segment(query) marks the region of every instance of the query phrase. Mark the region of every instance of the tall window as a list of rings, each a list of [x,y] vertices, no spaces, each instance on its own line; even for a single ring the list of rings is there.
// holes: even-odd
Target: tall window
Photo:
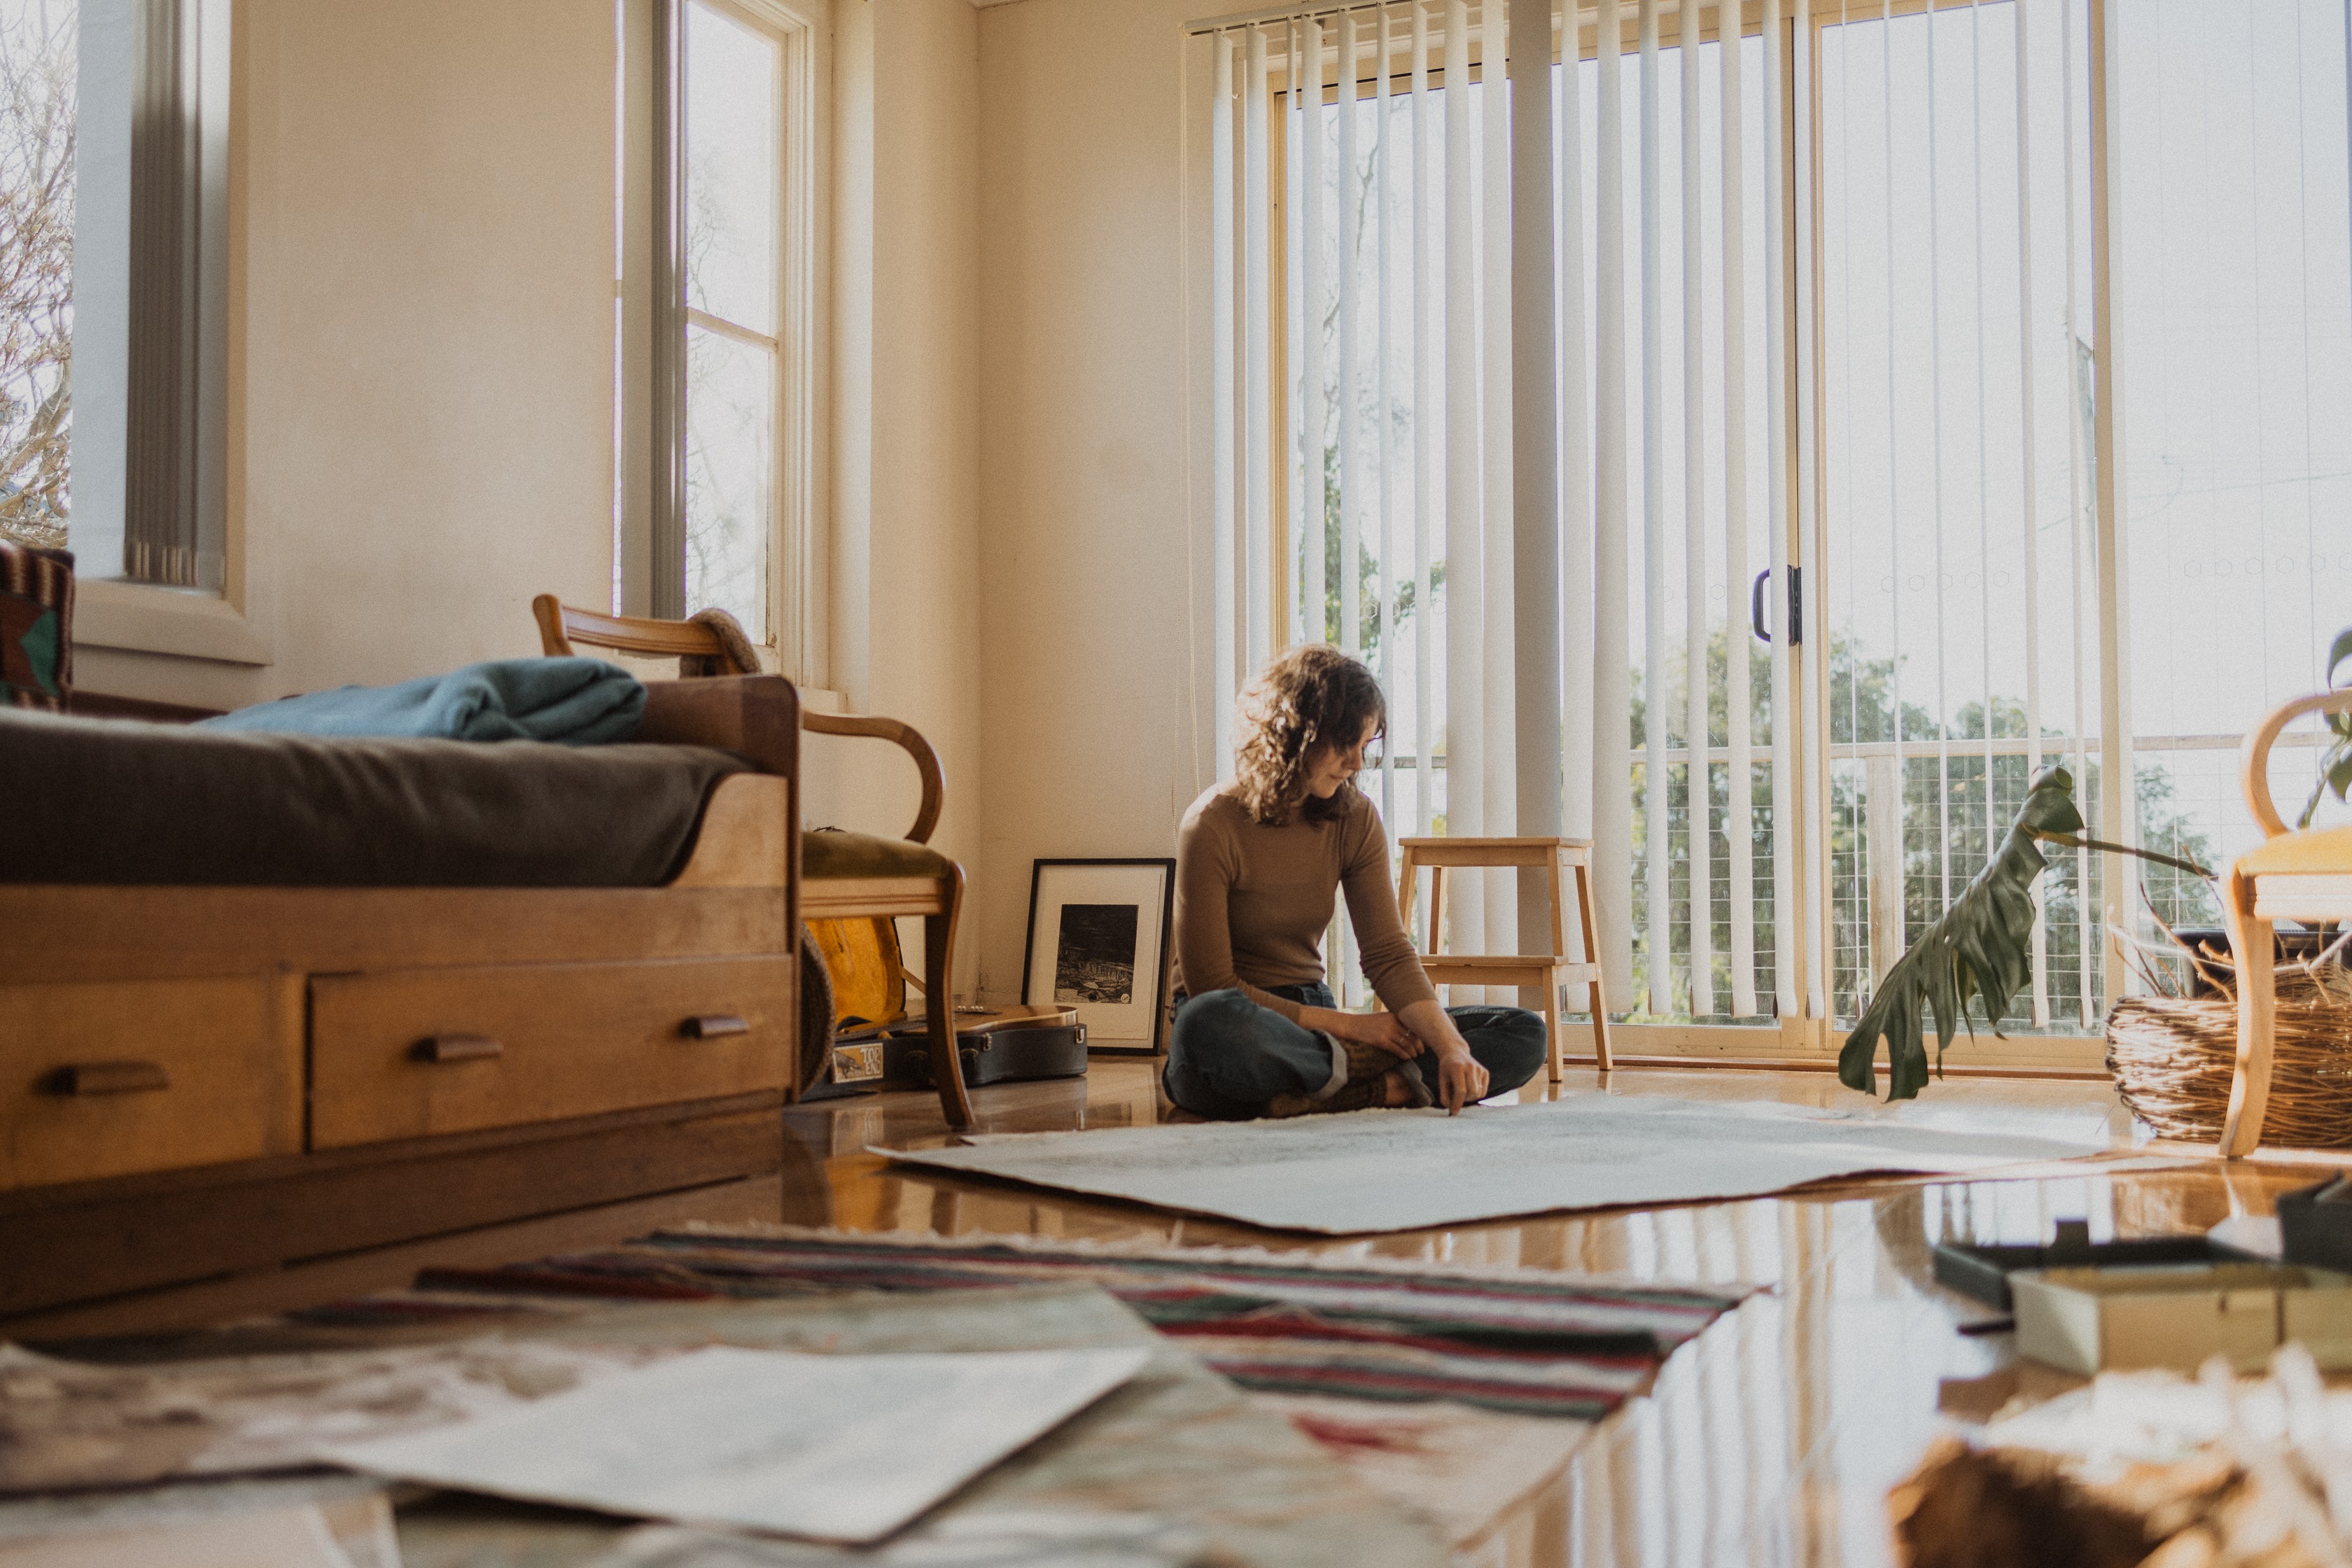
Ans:
[[[1511,535],[1529,506],[1558,507],[1572,744],[1569,831],[1593,833],[1605,937],[1627,943],[1619,1005],[1662,1025],[1796,1017],[1824,1032],[1851,1023],[1889,966],[1993,855],[2035,769],[2063,763],[2093,833],[2217,866],[2253,838],[2235,784],[2237,737],[2275,702],[2320,684],[2323,649],[2352,605],[2352,169],[2347,169],[2346,27],[2338,0],[1610,0],[1549,7],[1573,47],[1553,68],[1560,494],[1511,494],[1510,161],[1499,152],[1504,4],[1366,0],[1209,37],[1214,226],[1223,679],[1291,640],[1330,637],[1376,661],[1397,703],[1381,793],[1398,830],[1509,831]],[[2032,976],[2005,1027],[2093,1030],[2127,976],[2109,931],[2213,921],[2204,882],[2130,861],[2113,888],[2100,855],[2054,849],[2041,882]],[[1454,901],[1454,921],[1506,951],[1510,899]],[[2311,746],[2279,763],[2280,799],[2310,788]]]
[[[2260,712],[2323,684],[2326,645],[2352,616],[2352,181],[2347,181],[2345,11],[2322,0],[2268,0],[2226,5],[2150,0],[2131,6],[2119,42],[2120,217],[2114,247],[2123,369],[2123,511],[2128,552],[2128,709],[2141,829],[2148,844],[2216,867],[2261,840],[2238,788],[2239,737]],[[2274,797],[2299,805],[2314,784],[2316,731],[2296,729],[2273,754]],[[2202,882],[2142,870],[2168,919],[2218,925],[2220,914]]]
[[[48,6],[37,0],[5,0],[0,6],[0,537],[36,546],[64,547],[70,508],[69,478],[70,400],[67,373],[71,350],[77,16],[70,0]]]
[[[1937,917],[1993,851],[2040,766],[2058,761],[2076,776],[2078,803],[2099,832],[2103,691],[2094,651],[2099,610],[2091,475],[2093,379],[2084,372],[2093,334],[2084,7],[2029,2],[1882,18],[1874,5],[1829,8],[1822,30],[1824,450],[1822,479],[1829,646],[1833,994],[1840,1016],[1851,1015],[1916,932]],[[2031,983],[2008,1024],[2079,1029],[2100,1017],[2104,942],[2098,857],[2056,851],[2037,891],[2044,903]]]
[[[74,550],[81,576],[218,591],[226,552],[222,471],[228,0],[0,0],[0,537]]]
[[[648,347],[640,369],[628,350],[629,246],[623,248],[624,442],[643,437],[652,448],[641,583],[631,583],[628,518],[622,519],[625,605],[670,618],[713,607],[730,613],[757,643],[775,643],[797,668],[807,523],[809,152],[806,136],[809,30],[795,16],[763,0],[655,0],[645,20],[655,79],[650,148],[633,156],[625,140],[623,222],[631,215],[625,194],[639,156],[649,164]],[[632,385],[645,387],[646,419],[627,418]]]
[[[688,605],[730,610],[757,642],[769,641],[772,562],[778,521],[777,464],[782,353],[781,299],[783,40],[747,13],[705,0],[689,0],[687,9],[685,77],[685,492],[683,588]]]

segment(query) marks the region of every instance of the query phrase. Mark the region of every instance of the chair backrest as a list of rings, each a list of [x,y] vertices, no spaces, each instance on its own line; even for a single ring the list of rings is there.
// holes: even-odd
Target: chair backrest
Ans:
[[[533,600],[533,611],[541,629],[544,652],[552,657],[571,657],[575,643],[654,657],[713,658],[732,666],[717,634],[697,623],[620,616],[563,605],[553,595],[541,595]],[[943,803],[943,781],[935,751],[919,731],[898,721],[881,716],[821,713],[803,707],[801,726],[808,732],[882,740],[898,745],[909,754],[918,768],[922,794],[914,823],[903,837],[916,843],[927,843],[939,820]]]
[[[2298,697],[2270,712],[2258,726],[2247,733],[2242,746],[2242,790],[2252,815],[2267,837],[2277,837],[2290,831],[2273,803],[2268,782],[2268,757],[2273,744],[2289,723],[2308,714],[2352,712],[2352,687]]]
[[[576,644],[650,657],[714,658],[725,660],[740,674],[756,675],[760,670],[740,668],[729,659],[719,637],[708,626],[692,622],[621,616],[564,605],[553,595],[541,595],[533,600],[533,612],[541,630],[543,650],[550,657],[571,657]]]

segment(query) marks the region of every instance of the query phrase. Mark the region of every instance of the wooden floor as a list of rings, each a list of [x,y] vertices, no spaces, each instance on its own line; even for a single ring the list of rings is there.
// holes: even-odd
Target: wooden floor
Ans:
[[[1492,1562],[1589,1564],[1876,1564],[1893,1562],[1883,1498],[1925,1448],[1945,1411],[1986,1414],[2013,1394],[2057,1392],[2075,1380],[2017,1361],[2008,1334],[1963,1335],[1958,1329],[1996,1314],[1932,1283],[1929,1248],[1939,1239],[2044,1240],[2057,1217],[2086,1216],[2095,1238],[2200,1231],[2231,1214],[2269,1214],[2276,1191],[2309,1183],[2342,1157],[2314,1155],[2224,1164],[2194,1149],[2151,1144],[2116,1171],[2054,1179],[1859,1183],[1776,1198],[1487,1223],[1349,1242],[1278,1234],[1108,1202],[1054,1198],[1025,1188],[902,1172],[866,1148],[940,1145],[949,1137],[933,1096],[896,1092],[788,1110],[802,1174],[787,1181],[787,1218],[853,1228],[1150,1238],[1174,1245],[1239,1245],[1509,1265],[1674,1282],[1751,1282],[1769,1288],[1671,1358],[1651,1394],[1614,1416],[1559,1478],[1518,1506],[1475,1556]],[[2105,1084],[1969,1079],[1932,1083],[1906,1117],[1956,1127],[2098,1137],[2122,1151],[2145,1142]],[[1161,1115],[1150,1063],[1097,1058],[1088,1079],[991,1087],[974,1093],[981,1131],[1011,1131],[1150,1124]],[[1560,1090],[1848,1106],[1858,1099],[1825,1073],[1708,1069],[1572,1072]]]

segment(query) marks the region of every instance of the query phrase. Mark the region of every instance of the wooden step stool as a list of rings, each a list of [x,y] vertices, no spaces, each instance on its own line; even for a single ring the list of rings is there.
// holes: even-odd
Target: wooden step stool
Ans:
[[[1612,1067],[1601,964],[1591,961],[1597,952],[1597,934],[1589,880],[1591,841],[1560,837],[1432,837],[1401,838],[1400,912],[1408,933],[1412,932],[1417,871],[1426,866],[1433,875],[1423,967],[1433,984],[1542,988],[1548,1000],[1544,1011],[1549,1080],[1559,1082],[1562,1072],[1562,985],[1580,982],[1590,986],[1590,1007],[1597,1065],[1604,1071]],[[1464,955],[1440,953],[1444,874],[1449,868],[1542,868],[1548,872],[1550,920],[1550,952],[1538,954]],[[1562,868],[1572,868],[1585,963],[1566,956]]]

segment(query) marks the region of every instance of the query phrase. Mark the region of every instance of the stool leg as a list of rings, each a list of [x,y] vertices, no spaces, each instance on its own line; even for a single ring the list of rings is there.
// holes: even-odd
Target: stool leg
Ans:
[[[973,1118],[967,1088],[963,1080],[955,1034],[952,993],[953,943],[964,884],[962,868],[956,865],[949,889],[949,907],[943,913],[925,916],[927,1041],[944,1117],[950,1128],[961,1131],[971,1128]]]
[[[1561,969],[1554,968],[1548,973],[1546,979],[1547,1005],[1544,1010],[1548,1073],[1549,1082],[1556,1085],[1561,1081],[1563,1067],[1563,981]]]
[[[1598,948],[1598,933],[1590,885],[1589,866],[1580,865],[1575,868],[1575,880],[1585,960],[1589,974],[1588,995],[1598,1068],[1603,1072],[1612,1069],[1613,1060],[1608,1032],[1608,1012],[1602,976],[1602,962]]]
[[[1439,953],[1443,898],[1447,869],[1442,865],[1432,865],[1429,868],[1431,875],[1431,902],[1429,907],[1428,924],[1429,934],[1426,952],[1433,955]]]
[[[2253,916],[2253,885],[2231,869],[2222,897],[2237,980],[2238,999],[2235,1071],[2219,1153],[2235,1159],[2252,1152],[2259,1144],[2270,1093],[2274,1040],[2273,922]]]
[[[1549,1079],[1556,1084],[1561,1080],[1563,1047],[1559,1036],[1564,1026],[1565,1000],[1561,970],[1554,968],[1548,979],[1545,1016],[1547,1031]],[[1556,848],[1545,857],[1550,922],[1550,954],[1556,961],[1566,959],[1561,856]]]
[[[1550,952],[1555,958],[1566,959],[1564,919],[1564,903],[1560,858],[1556,852],[1548,858],[1547,870],[1550,923]]]

